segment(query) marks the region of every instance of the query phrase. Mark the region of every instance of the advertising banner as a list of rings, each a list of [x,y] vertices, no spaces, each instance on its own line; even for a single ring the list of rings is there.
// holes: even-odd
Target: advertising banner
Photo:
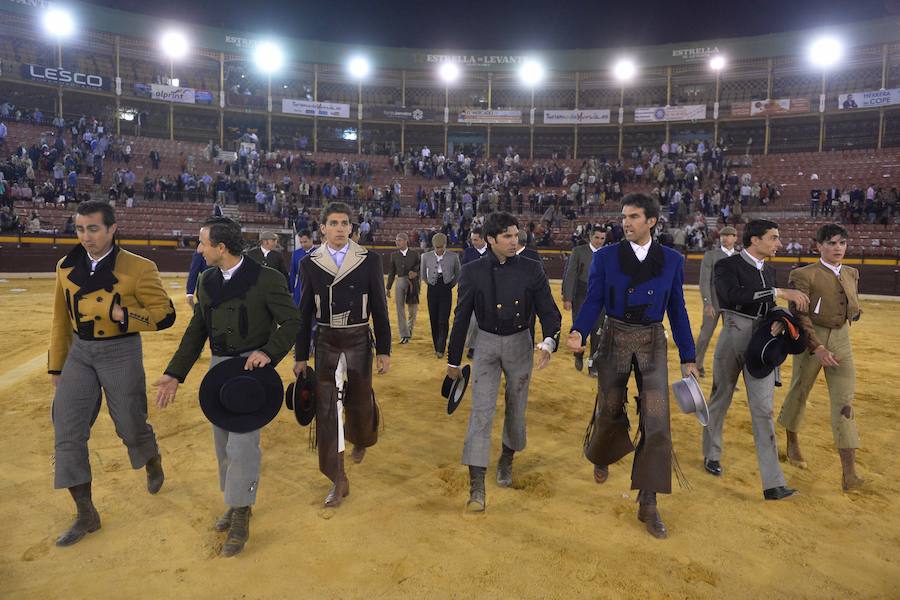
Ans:
[[[486,110],[470,109],[459,113],[458,122],[463,123],[496,124],[518,124],[522,123],[522,112],[510,110]]]
[[[543,124],[606,124],[610,123],[610,110],[606,109],[597,109],[593,110],[543,110]]]
[[[686,105],[663,107],[639,107],[635,109],[635,122],[656,122],[673,121],[696,120],[706,119],[707,110],[707,106],[705,105]]]
[[[838,95],[838,108],[842,110],[847,109],[880,107],[889,105],[900,104],[900,89],[889,89],[865,92],[858,92]]]
[[[350,104],[319,102],[291,99],[282,99],[282,112],[285,113],[325,117],[350,118]]]

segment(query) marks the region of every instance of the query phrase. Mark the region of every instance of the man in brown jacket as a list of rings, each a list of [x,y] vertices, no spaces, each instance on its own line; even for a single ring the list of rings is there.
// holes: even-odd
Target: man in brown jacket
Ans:
[[[791,385],[777,421],[787,430],[787,453],[789,461],[800,468],[806,467],[798,442],[798,432],[803,419],[807,399],[821,368],[825,366],[825,375],[830,397],[832,429],[842,464],[842,486],[845,491],[860,486],[864,481],[855,473],[855,451],[860,444],[852,405],[856,376],[849,334],[849,323],[858,320],[861,313],[858,297],[858,270],[842,264],[847,245],[848,230],[837,224],[826,224],[818,230],[816,238],[820,259],[817,263],[798,268],[791,273],[790,282],[793,287],[807,294],[810,299],[808,312],[799,311],[793,304],[791,308],[802,324],[807,336],[809,352],[795,355]]]

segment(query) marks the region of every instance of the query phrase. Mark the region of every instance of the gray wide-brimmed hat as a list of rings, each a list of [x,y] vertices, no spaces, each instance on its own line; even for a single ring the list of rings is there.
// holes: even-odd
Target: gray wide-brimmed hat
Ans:
[[[694,413],[698,420],[704,427],[708,425],[709,419],[709,410],[704,398],[703,393],[696,379],[690,375],[672,384],[672,389],[678,404],[682,412],[686,414]]]

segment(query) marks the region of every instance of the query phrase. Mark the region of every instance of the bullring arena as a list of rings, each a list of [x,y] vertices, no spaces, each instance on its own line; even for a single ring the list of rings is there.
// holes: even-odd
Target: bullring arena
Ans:
[[[612,68],[589,71],[579,54],[555,56],[544,77],[555,85],[523,93],[514,67],[460,65],[463,84],[447,89],[425,65],[392,49],[372,50],[383,62],[365,85],[346,75],[334,56],[292,64],[285,84],[234,91],[228,76],[253,69],[250,49],[222,40],[253,39],[252,35],[215,30],[177,68],[161,57],[145,31],[127,30],[107,10],[89,6],[96,27],[67,45],[40,42],[40,10],[23,5],[0,6],[0,99],[21,112],[0,117],[8,131],[0,160],[7,183],[3,197],[17,224],[0,234],[0,383],[0,503],[5,525],[0,561],[0,598],[761,598],[896,598],[900,592],[900,459],[897,454],[900,407],[897,188],[900,177],[900,108],[889,105],[838,109],[846,94],[900,85],[897,19],[844,25],[845,36],[865,30],[867,46],[846,48],[841,64],[826,76],[805,65],[803,52],[759,58],[731,55],[722,76],[708,72],[707,56],[688,62],[675,46],[648,48],[629,88],[614,82]],[[424,288],[415,333],[409,345],[398,345],[396,314],[389,304],[394,338],[391,372],[372,377],[385,428],[362,464],[347,464],[352,493],[338,510],[321,507],[327,488],[307,433],[286,408],[262,431],[262,476],[248,547],[233,559],[218,556],[225,538],[211,527],[222,508],[212,436],[196,396],[210,356],[206,349],[169,409],[156,410],[152,387],[175,351],[189,320],[184,283],[200,224],[217,201],[243,225],[249,248],[261,231],[276,231],[289,258],[300,212],[315,220],[323,201],[300,186],[340,181],[340,198],[372,218],[366,245],[386,260],[399,231],[423,239],[446,222],[427,208],[433,192],[449,181],[412,163],[427,146],[432,156],[463,154],[474,166],[495,162],[497,171],[523,177],[521,204],[507,182],[486,184],[518,218],[543,230],[545,209],[574,210],[575,218],[551,216],[538,249],[568,333],[573,315],[563,309],[560,280],[577,225],[614,222],[620,210],[615,190],[664,194],[665,186],[634,171],[664,144],[679,168],[693,159],[702,175],[696,189],[709,193],[733,171],[757,189],[778,187],[771,203],[751,199],[742,219],[761,215],[779,222],[782,239],[801,243],[800,252],[771,259],[782,286],[793,268],[818,261],[809,242],[820,224],[840,219],[850,231],[847,264],[859,268],[863,317],[850,328],[858,378],[853,403],[862,441],[856,461],[864,486],[844,492],[823,376],[812,390],[802,436],[807,469],[780,463],[797,496],[778,502],[763,502],[743,381],[725,423],[724,477],[704,472],[698,421],[672,407],[673,445],[686,480],[659,502],[670,538],[656,541],[635,518],[636,497],[630,486],[631,457],[611,466],[608,482],[597,486],[581,448],[596,393],[596,380],[574,369],[571,352],[561,347],[546,370],[535,371],[528,403],[528,448],[517,456],[513,488],[500,489],[492,479],[503,419],[495,417],[485,514],[464,511],[469,479],[460,458],[471,398],[449,417],[440,391],[447,360],[433,356]],[[141,335],[150,409],[167,476],[159,495],[147,495],[143,470],[133,470],[104,405],[90,436],[94,500],[104,525],[71,548],[57,548],[53,541],[71,522],[73,504],[64,490],[53,490],[54,432],[49,410],[54,391],[46,371],[56,262],[78,242],[64,227],[82,194],[106,200],[114,187],[121,247],[156,261],[178,316],[172,328]],[[67,150],[70,125],[84,115],[103,123],[114,138],[99,174],[76,169],[74,190],[56,189],[51,166],[28,180],[10,157],[21,144],[27,149],[57,135],[52,120],[61,106]],[[686,303],[695,337],[703,308],[697,284],[703,248],[712,246],[723,215],[710,209],[698,245],[677,231],[694,220],[675,209],[665,231],[686,255]],[[260,209],[243,172],[225,175],[224,152],[238,163],[243,143],[260,154],[254,178],[278,185]],[[35,66],[56,64],[58,49],[66,69],[105,81],[96,89],[35,79]],[[854,197],[834,214],[810,214],[810,192],[834,185]],[[647,107],[701,106],[702,117],[640,121]],[[295,101],[352,108],[347,116],[294,114],[283,110]],[[153,95],[153,87],[188,89],[196,107]],[[595,186],[572,193],[553,173],[575,182],[581,169],[595,177]],[[704,159],[695,142],[721,139],[724,160]],[[811,35],[799,31],[768,42],[775,52]],[[711,343],[701,387],[709,399],[713,350],[721,327]],[[753,100],[791,98],[773,112],[751,108]],[[678,350],[668,341],[669,382],[678,372]],[[575,109],[588,111],[599,123],[565,122]],[[285,383],[294,380],[290,356],[277,367]],[[718,40],[715,51],[727,55],[739,40]],[[373,188],[395,191],[399,212]],[[788,387],[775,389],[776,416]],[[784,429],[776,427],[779,450],[784,453]],[[451,240],[461,227],[452,209]],[[713,46],[697,41],[692,56]],[[424,217],[416,190],[426,195]],[[870,183],[878,199],[866,203]],[[789,382],[791,357],[781,372]],[[124,172],[137,176],[131,190]],[[149,151],[161,153],[155,169]]]

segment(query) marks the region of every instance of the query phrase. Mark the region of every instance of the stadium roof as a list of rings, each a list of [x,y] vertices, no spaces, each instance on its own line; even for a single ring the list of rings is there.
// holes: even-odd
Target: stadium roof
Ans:
[[[527,57],[539,58],[547,69],[560,71],[595,70],[611,65],[616,58],[628,54],[643,67],[674,66],[706,61],[712,54],[722,53],[732,61],[802,55],[811,38],[819,34],[828,33],[843,39],[848,46],[876,46],[900,41],[900,17],[888,18],[844,24],[838,26],[746,37],[711,39],[690,42],[631,48],[612,48],[536,51],[528,50],[458,49],[377,47],[288,38],[279,38],[288,60],[301,63],[343,64],[350,54],[364,52],[378,69],[424,69],[436,63],[447,61],[459,62],[468,68],[486,71],[504,71],[517,69]],[[258,42],[269,38],[266,34],[180,23],[145,15],[81,3],[68,3],[82,25],[94,30],[136,38],[155,39],[163,29],[176,25],[189,32],[193,47],[235,54],[251,54]],[[0,10],[36,16],[50,4],[42,0],[5,0],[0,6]]]

